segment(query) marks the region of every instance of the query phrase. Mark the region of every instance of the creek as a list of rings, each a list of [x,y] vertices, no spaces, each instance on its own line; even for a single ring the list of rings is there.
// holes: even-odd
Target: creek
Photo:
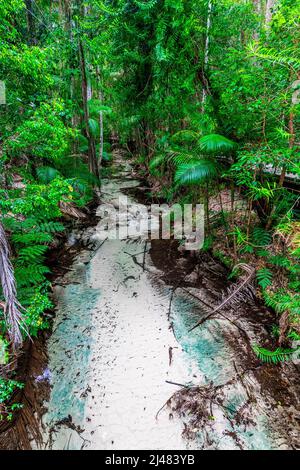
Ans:
[[[217,306],[228,283],[226,269],[208,255],[198,262],[190,256],[184,255],[172,241],[108,240],[102,241],[97,238],[97,227],[74,231],[69,238],[69,245],[81,241],[88,247],[80,251],[68,272],[55,282],[56,313],[52,334],[47,344],[49,361],[47,371],[51,389],[42,421],[43,449],[147,449],[151,450],[220,449],[285,449],[294,448],[299,437],[296,365],[261,365],[252,351],[251,344],[265,342],[269,336],[268,329],[272,321],[271,314],[257,299],[247,299],[225,310],[226,318],[218,315],[190,333],[191,328],[207,311],[208,305]],[[103,181],[101,203],[116,204],[120,194],[126,194],[130,202],[136,202],[135,194],[141,189],[141,182],[133,177],[131,165],[117,160],[118,174]],[[201,398],[206,386],[211,399]]]

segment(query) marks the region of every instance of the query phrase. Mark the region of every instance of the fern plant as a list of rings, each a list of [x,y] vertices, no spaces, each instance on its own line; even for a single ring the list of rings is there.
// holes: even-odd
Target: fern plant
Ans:
[[[257,345],[253,345],[253,349],[258,358],[262,361],[271,364],[278,364],[278,363],[290,360],[293,355],[299,352],[300,352],[300,347],[294,349],[290,349],[278,348],[274,351],[271,351],[261,347]]]
[[[258,284],[263,288],[261,289],[265,289],[272,284],[272,280],[273,276],[272,272],[267,268],[265,267],[260,269],[258,269],[256,274],[258,282]]]
[[[272,237],[271,233],[260,227],[256,227],[253,229],[252,238],[253,246],[261,248],[267,246],[271,243],[272,239]]]

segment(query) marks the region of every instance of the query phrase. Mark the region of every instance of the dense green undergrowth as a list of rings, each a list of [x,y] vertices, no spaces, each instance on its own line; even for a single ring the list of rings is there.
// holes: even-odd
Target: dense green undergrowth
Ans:
[[[47,251],[58,246],[65,231],[65,220],[72,218],[75,209],[83,208],[93,199],[93,186],[98,182],[90,172],[85,154],[86,139],[80,115],[75,126],[72,118],[79,108],[79,104],[70,101],[59,76],[59,64],[54,61],[54,47],[41,37],[40,47],[32,44],[23,28],[26,23],[26,14],[23,1],[3,2],[0,8],[1,24],[7,24],[1,32],[0,53],[0,78],[6,81],[6,104],[0,105],[0,222],[4,228],[9,246],[17,292],[17,300],[21,315],[20,329],[24,341],[28,338],[34,339],[40,331],[49,327],[49,313],[53,306],[51,299],[50,269],[47,264]],[[16,347],[5,312],[7,295],[14,296],[13,287],[9,283],[9,294],[5,293],[7,282],[11,282],[9,267],[1,262],[1,269],[8,269],[5,277],[1,272],[2,288],[0,296],[0,419],[12,419],[14,412],[22,406],[17,403],[9,404],[15,393],[24,386],[18,380],[18,362],[16,358]]]

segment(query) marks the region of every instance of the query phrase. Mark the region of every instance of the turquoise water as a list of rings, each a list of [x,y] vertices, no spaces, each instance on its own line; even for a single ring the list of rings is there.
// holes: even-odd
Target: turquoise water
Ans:
[[[50,401],[48,405],[47,422],[56,422],[71,415],[79,421],[83,421],[85,401],[83,397],[87,386],[90,366],[90,358],[92,339],[91,330],[93,326],[90,320],[90,314],[93,310],[101,291],[91,287],[89,281],[89,268],[86,269],[79,284],[70,284],[60,289],[57,295],[59,309],[54,326],[54,331],[48,346],[49,352],[53,360],[49,364],[50,368],[52,389]],[[76,381],[74,381],[74,371],[76,371]]]

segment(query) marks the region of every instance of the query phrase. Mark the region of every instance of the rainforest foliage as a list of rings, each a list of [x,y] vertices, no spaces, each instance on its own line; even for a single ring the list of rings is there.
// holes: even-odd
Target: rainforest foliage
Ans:
[[[292,357],[300,337],[300,277],[299,166],[300,82],[299,26],[300,0],[2,0],[0,7],[0,78],[1,82],[0,129],[0,222],[4,229],[0,240],[1,258],[0,360],[2,375],[0,386],[0,412],[10,418],[12,410],[4,404],[20,384],[5,371],[22,340],[48,327],[47,312],[51,307],[47,251],[55,247],[65,230],[66,221],[93,199],[93,189],[101,185],[101,179],[107,172],[106,163],[111,160],[110,139],[114,135],[133,158],[138,170],[149,182],[151,189],[149,197],[156,201],[204,203],[206,218],[206,238],[204,249],[211,251],[231,268],[239,261],[255,267],[258,293],[266,304],[277,312],[272,333],[278,345],[274,351],[265,350],[263,345],[252,345],[260,359],[275,363]],[[7,241],[11,247],[9,260]]]

